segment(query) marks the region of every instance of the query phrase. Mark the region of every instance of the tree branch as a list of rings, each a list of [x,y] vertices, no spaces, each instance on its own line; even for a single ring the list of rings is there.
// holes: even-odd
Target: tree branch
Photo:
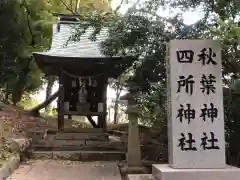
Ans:
[[[125,0],[121,0],[120,4],[117,6],[114,12],[115,15],[117,12],[121,7],[124,1]]]
[[[77,14],[77,12],[76,12],[71,8],[73,7],[69,7],[66,2],[63,1],[65,0],[61,0],[62,3],[67,9],[68,10],[73,14]]]
[[[78,0],[76,1],[75,12],[78,12],[80,3],[80,0]]]
[[[28,111],[28,113],[34,116],[39,116],[39,110],[43,109],[45,107],[57,98],[58,98],[60,92],[59,91],[59,90],[56,92],[46,100],[40,104]]]
[[[31,14],[27,4],[26,1],[27,0],[24,0],[23,3],[24,6],[26,11],[26,16],[28,28],[31,38],[31,45],[34,46],[35,45],[34,38],[32,30],[30,23],[29,15]]]

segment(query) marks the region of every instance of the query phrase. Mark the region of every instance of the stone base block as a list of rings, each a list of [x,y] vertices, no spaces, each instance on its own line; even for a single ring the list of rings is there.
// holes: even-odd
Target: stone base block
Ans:
[[[231,166],[226,165],[226,168],[222,169],[175,169],[171,168],[168,164],[161,164],[159,165],[153,165],[152,169],[152,173],[155,178],[159,180],[239,180],[240,178],[240,168],[238,168]]]

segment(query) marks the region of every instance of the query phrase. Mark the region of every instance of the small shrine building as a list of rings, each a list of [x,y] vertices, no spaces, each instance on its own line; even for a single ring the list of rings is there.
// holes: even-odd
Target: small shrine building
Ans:
[[[86,30],[86,33],[81,36],[80,41],[68,41],[73,31],[74,26],[79,26],[80,23],[77,15],[69,15],[59,14],[59,22],[53,25],[53,31],[52,42],[50,50],[46,52],[37,52],[33,53],[35,59],[40,69],[47,75],[59,76],[59,90],[60,92],[58,98],[58,130],[64,130],[64,116],[69,115],[86,116],[90,121],[94,115],[98,117],[97,127],[105,129],[107,125],[106,118],[107,120],[107,94],[108,78],[117,78],[128,68],[132,65],[134,58],[132,57],[108,57],[102,54],[100,44],[102,42],[107,38],[107,29],[103,29],[97,37],[96,42],[89,39],[94,29],[90,27]]]

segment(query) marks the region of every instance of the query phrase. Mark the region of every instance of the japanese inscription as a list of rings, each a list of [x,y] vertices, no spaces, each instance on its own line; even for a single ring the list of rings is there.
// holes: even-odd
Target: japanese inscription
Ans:
[[[169,139],[170,165],[176,168],[220,168],[225,166],[225,146],[224,131],[223,108],[222,85],[222,79],[221,50],[219,42],[210,40],[174,40],[170,42],[170,56],[168,65],[169,75],[168,73],[169,85],[171,90],[168,103],[171,105],[169,116],[169,129],[170,135]]]
[[[214,107],[214,104],[212,103],[210,103],[210,107],[208,109],[207,104],[203,104],[203,107],[205,108],[201,109],[201,113],[200,117],[202,117],[203,121],[206,121],[206,118],[210,118],[211,122],[215,121],[214,120],[215,117],[217,120],[218,114],[218,109]]]
[[[209,49],[203,48],[201,51],[200,55],[199,53],[198,56],[199,57],[198,61],[201,61],[203,65],[214,64],[212,65],[217,65],[216,61],[213,59],[216,57],[216,53],[214,52],[213,52],[212,48],[207,48]]]
[[[181,137],[182,136],[179,140],[179,144],[178,147],[180,147],[182,151],[186,151],[190,150],[193,151],[197,151],[197,149],[198,148],[194,147],[194,143],[197,142],[193,139],[193,135],[190,133],[188,133],[188,138],[187,140],[184,134],[185,133],[181,133]]]
[[[185,76],[179,76],[179,80],[177,81],[178,85],[177,93],[181,92],[181,89],[182,87],[185,88],[185,92],[188,94],[192,95],[193,91],[193,86],[194,82],[193,77],[192,75],[189,75],[186,79]]]
[[[200,61],[201,61],[203,65],[214,64],[212,65],[217,65],[217,62],[213,59],[216,57],[216,53],[214,52],[213,52],[212,48],[203,48],[197,55],[199,59],[197,60]],[[181,63],[191,63],[193,62],[194,54],[193,50],[179,50],[181,51],[176,51],[177,57],[178,62]]]
[[[180,147],[182,151],[197,151],[198,149],[193,145],[197,142],[196,141],[193,136],[192,133],[188,133],[188,139],[186,138],[184,133],[180,133],[181,137],[182,138],[178,139],[179,143],[177,147]],[[203,137],[201,139],[201,145],[200,145],[203,149],[204,150],[209,150],[214,149],[219,150],[220,148],[216,144],[218,141],[218,139],[216,139],[214,133],[212,132],[210,132],[210,138],[208,137],[206,132],[203,132]]]
[[[214,149],[218,150],[220,149],[219,146],[218,146],[214,144],[218,142],[218,139],[214,138],[214,136],[215,136],[213,132],[210,132],[210,136],[211,136],[209,139],[207,135],[204,131],[203,133],[203,138],[201,138],[202,142],[201,141],[201,146],[202,146],[204,150],[209,150]],[[209,143],[210,145],[207,144]]]
[[[193,59],[194,53],[192,50],[184,50],[180,51],[177,51],[177,59],[179,63],[192,63]]]
[[[191,105],[190,104],[186,104],[187,108],[185,110],[184,107],[181,103],[180,105],[180,110],[179,108],[177,118],[179,118],[180,122],[183,122],[183,118],[187,120],[189,125],[190,121],[195,119],[195,110],[193,109],[191,109]]]
[[[216,77],[211,74],[210,74],[207,76],[203,74],[201,78],[200,84],[201,82],[201,87],[202,93],[205,93],[209,95],[211,93],[215,93],[216,89],[216,87],[214,86],[216,82]]]

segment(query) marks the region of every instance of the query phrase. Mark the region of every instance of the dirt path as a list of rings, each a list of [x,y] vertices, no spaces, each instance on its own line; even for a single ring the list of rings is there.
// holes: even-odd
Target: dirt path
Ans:
[[[11,177],[7,178],[7,180],[67,180],[122,180],[119,172],[118,167],[116,162],[75,162],[71,161],[49,160],[37,160],[35,161],[31,161],[23,164],[13,173]]]

